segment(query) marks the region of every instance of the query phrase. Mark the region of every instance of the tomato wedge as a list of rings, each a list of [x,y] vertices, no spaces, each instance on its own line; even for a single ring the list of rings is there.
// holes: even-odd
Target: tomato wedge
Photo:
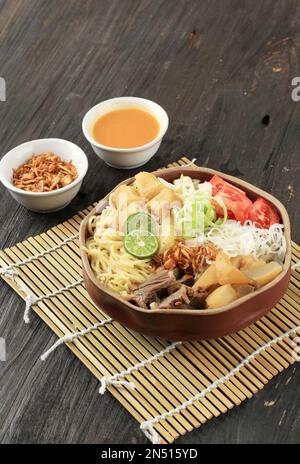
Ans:
[[[225,181],[218,176],[214,176],[210,181],[213,186],[213,195],[218,197],[222,199],[227,209],[228,213],[228,218],[235,219],[243,224],[248,218],[248,213],[249,209],[252,205],[251,200],[247,197],[245,192],[238,188]],[[223,212],[221,208],[215,202],[216,212],[218,216],[223,216]]]
[[[280,219],[279,216],[274,208],[268,201],[261,197],[256,199],[256,200],[249,209],[248,216],[251,221],[258,227],[262,228],[267,229],[273,224],[280,223]]]
[[[225,186],[230,187],[232,191],[236,191],[236,192],[246,196],[246,193],[242,190],[235,186],[224,180],[220,177],[216,175],[215,175],[210,179],[210,183],[211,183],[213,187],[212,191],[213,195],[215,195]]]
[[[217,217],[224,217],[224,213],[223,209],[219,203],[213,199],[212,198],[212,203],[214,206],[216,211]],[[235,219],[234,215],[227,207],[227,218],[230,219]]]

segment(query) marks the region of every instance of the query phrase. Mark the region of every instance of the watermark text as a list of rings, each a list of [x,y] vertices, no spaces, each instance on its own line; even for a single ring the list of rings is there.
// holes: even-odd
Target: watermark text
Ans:
[[[1,102],[5,102],[6,100],[6,82],[4,78],[2,77],[0,77],[0,100]]]
[[[0,337],[0,362],[2,362],[6,361],[6,344],[5,339]]]

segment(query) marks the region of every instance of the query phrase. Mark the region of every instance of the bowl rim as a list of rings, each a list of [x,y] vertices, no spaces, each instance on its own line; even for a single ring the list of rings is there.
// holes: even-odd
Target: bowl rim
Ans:
[[[95,105],[88,110],[84,116],[82,120],[82,130],[84,135],[90,144],[106,151],[112,151],[120,153],[131,153],[136,152],[143,151],[151,147],[160,141],[164,136],[168,129],[169,125],[169,118],[167,113],[162,106],[152,100],[139,97],[127,96],[117,97],[105,100]],[[159,131],[158,135],[152,140],[146,144],[135,147],[129,148],[123,148],[113,147],[101,144],[97,142],[94,138],[90,136],[89,132],[86,126],[86,121],[90,113],[97,108],[107,103],[117,101],[125,101],[129,99],[135,100],[141,102],[149,102],[158,108],[163,114],[166,120],[165,128]]]
[[[246,295],[231,303],[215,309],[145,309],[135,305],[125,300],[115,292],[111,290],[97,280],[91,268],[87,254],[83,249],[85,245],[87,227],[90,217],[102,211],[98,211],[108,204],[108,196],[121,185],[126,185],[131,183],[135,179],[133,177],[120,183],[105,196],[92,210],[83,220],[80,225],[79,239],[80,245],[80,252],[82,261],[82,265],[87,276],[98,289],[108,295],[135,311],[145,313],[149,315],[166,314],[188,315],[197,317],[214,315],[229,311],[239,306],[243,303],[273,288],[289,273],[291,264],[291,233],[289,216],[285,207],[278,199],[261,189],[245,181],[235,177],[210,168],[202,167],[190,167],[180,166],[182,167],[160,169],[151,173],[158,177],[166,171],[182,174],[182,173],[191,174],[196,171],[200,171],[211,175],[217,175],[239,187],[243,187],[258,196],[261,196],[268,200],[277,208],[280,213],[284,227],[284,235],[286,239],[286,254],[282,271],[276,278],[253,293]]]
[[[68,140],[57,138],[43,138],[41,139],[36,139],[25,142],[15,147],[10,150],[1,158],[0,163],[0,181],[7,189],[16,193],[20,195],[35,197],[46,197],[58,195],[69,190],[73,187],[80,183],[84,178],[87,172],[88,168],[88,160],[87,156],[83,150],[79,146],[72,142]],[[1,171],[1,167],[4,160],[10,156],[15,150],[32,143],[39,142],[42,141],[51,143],[56,142],[60,142],[65,143],[69,145],[73,145],[80,154],[84,162],[83,171],[78,176],[75,180],[66,186],[50,192],[35,192],[27,191],[20,189],[16,187],[4,177],[2,176]],[[74,165],[76,164],[74,161]]]

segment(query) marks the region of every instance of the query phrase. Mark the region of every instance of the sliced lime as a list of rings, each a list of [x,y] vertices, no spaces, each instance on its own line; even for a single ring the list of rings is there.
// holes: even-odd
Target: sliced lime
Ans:
[[[154,218],[150,215],[146,213],[142,212],[138,212],[129,216],[126,221],[125,228],[125,234],[128,234],[133,231],[140,231],[142,234],[142,231],[146,231],[151,233],[155,235],[156,233],[156,223]]]
[[[157,252],[158,248],[158,241],[155,235],[150,232],[146,231],[134,230],[129,233],[125,236],[124,243],[125,250],[130,254],[138,258],[151,258]]]

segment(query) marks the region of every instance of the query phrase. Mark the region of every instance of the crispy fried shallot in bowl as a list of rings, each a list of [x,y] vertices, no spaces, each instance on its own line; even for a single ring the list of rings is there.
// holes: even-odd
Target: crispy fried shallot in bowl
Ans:
[[[50,192],[65,187],[74,181],[78,175],[77,170],[71,161],[65,162],[57,155],[50,152],[31,156],[33,157],[18,168],[13,170],[13,185],[17,188],[27,191],[36,192]]]
[[[69,204],[79,191],[88,168],[88,160],[81,148],[71,142],[61,139],[41,139],[27,142],[18,146],[7,153],[0,161],[0,180],[4,186],[8,189],[13,198],[28,209],[33,211],[42,213],[58,211]]]

